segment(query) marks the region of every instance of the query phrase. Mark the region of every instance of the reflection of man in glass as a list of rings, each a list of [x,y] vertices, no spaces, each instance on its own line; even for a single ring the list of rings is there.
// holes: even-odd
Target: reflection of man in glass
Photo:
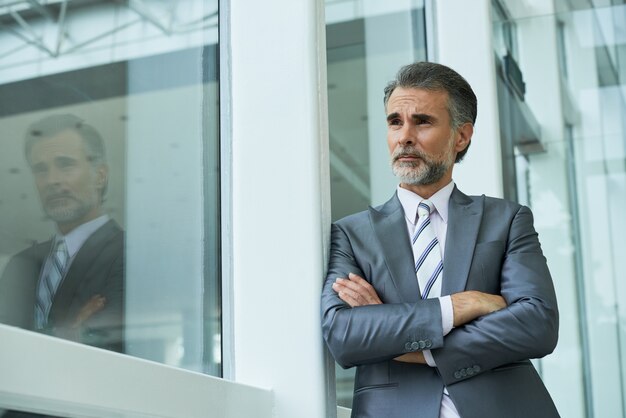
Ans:
[[[108,173],[103,140],[96,130],[73,115],[54,115],[41,120],[30,126],[26,135],[25,154],[33,174],[44,211],[56,223],[57,232],[51,240],[32,246],[13,257],[9,262],[0,280],[0,321],[9,324],[116,351],[123,351],[124,235],[118,224],[103,213],[102,204],[107,187]]]

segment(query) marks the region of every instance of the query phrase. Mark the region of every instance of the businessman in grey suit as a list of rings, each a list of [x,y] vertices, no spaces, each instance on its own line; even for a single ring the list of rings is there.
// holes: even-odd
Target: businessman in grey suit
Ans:
[[[384,101],[388,128],[387,139],[394,173],[401,180],[396,192],[384,205],[346,217],[333,224],[329,264],[322,295],[322,330],[330,352],[342,367],[357,367],[352,414],[356,418],[553,418],[559,416],[552,400],[529,359],[543,357],[555,349],[558,333],[558,310],[552,281],[534,228],[531,210],[518,204],[484,196],[467,196],[457,189],[452,179],[453,166],[463,158],[470,144],[477,112],[476,96],[464,78],[450,68],[438,64],[423,62],[404,66],[385,89]]]
[[[12,257],[0,277],[0,322],[119,352],[124,352],[124,233],[118,224],[103,213],[102,206],[108,182],[108,167],[106,163],[104,143],[99,133],[78,117],[71,115],[53,115],[32,124],[27,131],[25,145],[26,158],[32,171],[44,211],[55,223],[57,231],[52,239],[35,244]],[[56,255],[62,253],[62,262]]]

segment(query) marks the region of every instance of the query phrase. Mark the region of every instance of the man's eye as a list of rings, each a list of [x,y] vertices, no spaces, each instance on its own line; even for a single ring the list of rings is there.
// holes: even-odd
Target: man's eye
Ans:
[[[37,164],[37,165],[32,166],[32,172],[35,174],[39,174],[44,173],[47,171],[47,167],[45,165],[41,165]]]
[[[76,160],[63,158],[64,159],[58,159],[57,162],[57,166],[62,169],[70,168],[76,166],[77,162],[75,161]]]
[[[401,123],[402,122],[398,119],[393,119],[388,122],[388,125],[392,126],[396,125],[400,125]]]

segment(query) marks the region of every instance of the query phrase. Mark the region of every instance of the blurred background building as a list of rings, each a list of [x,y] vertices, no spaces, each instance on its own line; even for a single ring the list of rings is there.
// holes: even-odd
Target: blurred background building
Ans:
[[[239,0],[24,0],[0,0],[0,272],[13,254],[54,234],[54,225],[45,218],[22,149],[27,125],[50,114],[73,113],[99,129],[106,142],[110,175],[105,211],[126,230],[126,356],[0,325],[0,409],[15,409],[63,417],[320,417],[345,416],[351,403],[353,371],[336,368],[323,349],[319,327],[319,292],[325,268],[330,221],[388,200],[397,185],[389,167],[382,90],[401,65],[422,59],[448,64],[466,77],[478,95],[479,113],[471,149],[454,174],[462,191],[508,198],[530,206],[555,283],[561,315],[559,345],[552,355],[534,362],[564,418],[626,417],[626,218],[622,215],[626,204],[626,3],[622,0],[282,0],[267,2]]]

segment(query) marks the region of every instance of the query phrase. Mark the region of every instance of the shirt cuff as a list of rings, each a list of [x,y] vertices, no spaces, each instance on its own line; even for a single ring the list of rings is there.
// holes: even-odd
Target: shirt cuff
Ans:
[[[432,355],[431,350],[423,350],[422,353],[426,362],[428,366],[432,367],[436,367],[436,364]]]
[[[447,296],[439,297],[442,317],[442,325],[443,335],[445,336],[452,330],[453,326],[453,308],[451,298],[448,294]],[[434,358],[430,350],[422,350],[426,363],[431,367],[436,367],[436,362],[435,364]]]
[[[439,298],[440,299],[440,303],[442,318],[442,325],[443,335],[445,336],[453,329],[454,315],[453,311],[453,307],[450,294]]]

